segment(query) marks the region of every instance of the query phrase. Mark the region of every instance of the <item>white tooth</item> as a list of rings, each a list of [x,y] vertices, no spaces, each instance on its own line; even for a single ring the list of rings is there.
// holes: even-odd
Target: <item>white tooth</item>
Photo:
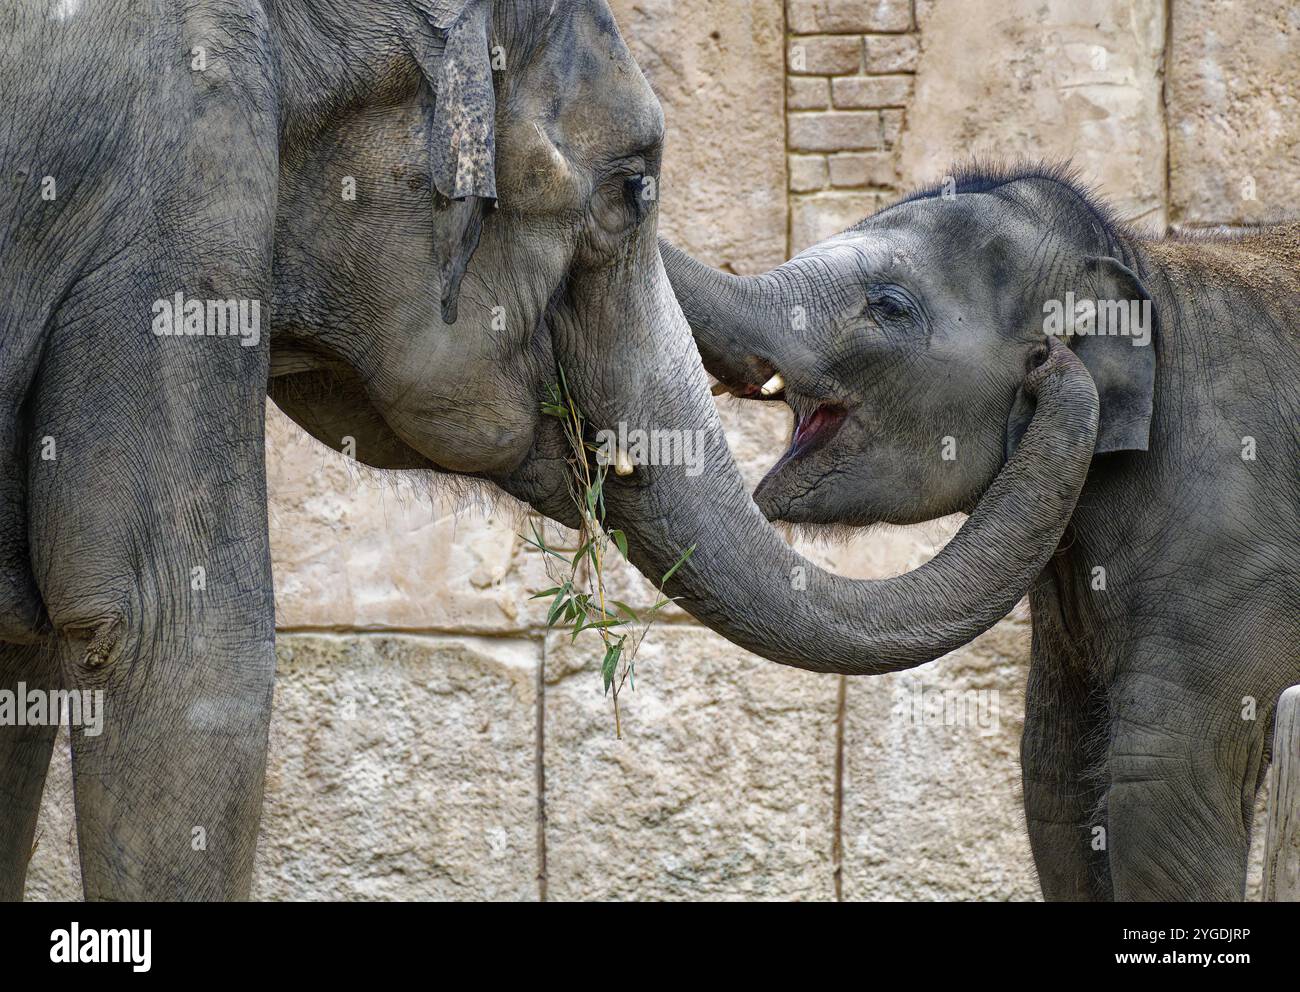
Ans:
[[[711,389],[711,393],[713,396],[717,396],[730,393],[731,391],[729,386],[722,382],[716,382]]]
[[[782,375],[778,373],[774,375],[765,383],[761,387],[760,392],[762,396],[771,396],[780,392],[785,388],[785,384]]]
[[[614,462],[614,469],[617,476],[625,477],[632,474],[634,470],[634,466],[626,452],[620,448],[616,450]]]

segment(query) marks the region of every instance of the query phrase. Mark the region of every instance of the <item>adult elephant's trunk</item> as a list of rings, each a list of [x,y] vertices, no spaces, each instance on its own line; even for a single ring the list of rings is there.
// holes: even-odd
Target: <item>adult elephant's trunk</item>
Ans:
[[[621,263],[576,274],[554,316],[553,341],[577,402],[595,429],[676,431],[706,443],[702,464],[641,465],[626,478],[610,473],[606,482],[607,524],[628,534],[631,561],[655,581],[693,544],[695,551],[666,587],[691,614],[735,643],[773,660],[808,670],[852,674],[877,674],[909,668],[951,651],[990,627],[1012,607],[1051,556],[1070,517],[1092,455],[1098,417],[1097,396],[1088,373],[1065,347],[1051,347],[1045,361],[1027,374],[1025,388],[1038,404],[1028,431],[961,531],[931,562],[903,576],[877,581],[852,580],[825,572],[792,550],[754,505],[731,458],[688,327],[678,307],[653,239],[640,237]]]

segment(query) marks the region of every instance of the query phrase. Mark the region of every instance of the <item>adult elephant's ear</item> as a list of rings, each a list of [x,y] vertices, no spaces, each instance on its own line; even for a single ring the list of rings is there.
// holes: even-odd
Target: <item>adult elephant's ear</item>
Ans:
[[[1091,375],[1098,394],[1100,415],[1096,453],[1130,450],[1147,450],[1153,405],[1157,316],[1154,302],[1135,272],[1112,256],[1088,256],[1083,260],[1089,291],[1077,294],[1096,302],[1096,313],[1090,333],[1077,333],[1068,341]]]
[[[440,279],[441,316],[445,324],[456,322],[459,288],[470,259],[478,244],[484,214],[495,202],[495,95],[492,76],[489,4],[486,0],[434,0],[426,15],[433,31],[415,40],[412,50],[434,97],[428,136],[434,204],[434,244]]]

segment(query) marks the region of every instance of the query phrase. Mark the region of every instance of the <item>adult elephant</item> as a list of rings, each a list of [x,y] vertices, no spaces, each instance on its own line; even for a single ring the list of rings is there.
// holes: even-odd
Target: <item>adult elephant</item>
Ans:
[[[1065,173],[1031,168],[1003,173],[972,172],[896,204],[762,276],[742,279],[713,271],[665,244],[667,269],[709,369],[737,394],[784,400],[796,413],[792,445],[758,488],[755,500],[770,518],[807,523],[913,523],[986,504],[1019,455],[1029,406],[1021,386],[1025,367],[1066,340],[1096,386],[1101,408],[1096,447],[1052,456],[1088,477],[1061,544],[1041,574],[1019,574],[1033,611],[1033,641],[1022,751],[1024,798],[1032,850],[1044,893],[1054,899],[1242,898],[1253,804],[1268,761],[1274,705],[1283,688],[1300,681],[1300,339],[1300,223],[1216,239],[1145,239],[1119,225]],[[1007,566],[994,562],[966,577],[1003,594]],[[1007,542],[999,548],[1011,566],[1023,550]]]
[[[318,438],[380,468],[437,470],[489,481],[561,521],[571,522],[563,437],[538,411],[560,367],[591,428],[700,431],[710,440],[705,466],[643,465],[606,483],[607,520],[628,534],[633,562],[656,579],[693,543],[698,548],[668,589],[724,636],[784,662],[832,671],[863,657],[881,671],[950,650],[1001,615],[1050,552],[1082,480],[1079,449],[1091,447],[1096,398],[1082,367],[1063,352],[1025,378],[1040,410],[991,501],[940,562],[902,579],[863,585],[823,574],[794,555],[753,505],[728,454],[693,343],[662,268],[655,235],[662,114],[601,0],[366,0],[119,0],[89,4],[21,0],[2,20],[0,238],[0,432],[0,629],[6,642],[0,684],[103,690],[106,726],[99,737],[73,732],[75,797],[83,879],[89,898],[239,898],[248,894],[261,800],[275,651],[263,450],[266,393]],[[0,896],[19,897],[55,728],[0,726]],[[1002,591],[964,576],[990,574],[995,559],[1009,574]]]

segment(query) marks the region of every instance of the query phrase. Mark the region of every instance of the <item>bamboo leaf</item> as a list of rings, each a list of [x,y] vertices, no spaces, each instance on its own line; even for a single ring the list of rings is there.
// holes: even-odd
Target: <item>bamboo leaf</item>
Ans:
[[[632,609],[629,605],[621,601],[610,599],[609,603],[627,615],[633,622],[640,622],[640,618],[636,611]]]
[[[666,583],[676,572],[690,557],[696,548],[694,544],[687,549],[677,561],[664,575],[661,581],[661,586]]]
[[[547,546],[540,533],[533,527],[534,538],[531,539],[525,536],[523,539],[526,543],[562,561],[567,561],[564,555]]]
[[[622,530],[614,529],[609,532],[610,536],[614,541],[624,559],[628,560],[628,546],[626,536]]]
[[[574,555],[571,562],[572,566],[576,568],[579,563],[586,555],[592,543],[591,539],[587,539],[578,549]]]
[[[623,647],[624,639],[620,637],[618,641],[612,643],[607,647],[601,668],[605,694],[608,694],[616,673],[619,658]]]
[[[560,616],[562,611],[570,600],[561,594],[552,605],[548,614],[547,627],[549,628],[553,626]]]

